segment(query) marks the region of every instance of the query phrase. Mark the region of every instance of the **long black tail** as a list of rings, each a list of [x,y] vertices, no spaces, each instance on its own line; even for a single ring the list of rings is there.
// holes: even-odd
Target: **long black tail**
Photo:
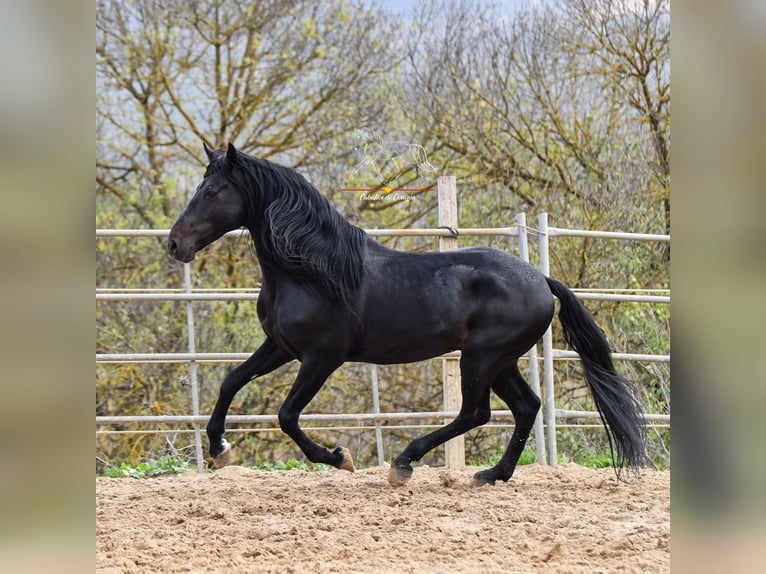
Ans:
[[[637,474],[641,464],[646,461],[646,431],[642,405],[634,385],[617,373],[612,362],[609,345],[602,331],[584,306],[567,287],[555,280],[547,278],[550,289],[560,302],[559,318],[568,344],[578,353],[582,361],[584,374],[609,437],[612,459],[618,478],[622,478],[622,470],[626,467]]]

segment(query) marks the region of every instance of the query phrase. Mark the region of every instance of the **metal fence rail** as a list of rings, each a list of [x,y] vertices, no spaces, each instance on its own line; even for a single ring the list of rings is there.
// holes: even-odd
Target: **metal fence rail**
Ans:
[[[174,301],[185,303],[187,317],[188,347],[186,352],[136,353],[96,353],[96,362],[100,364],[121,363],[189,363],[193,415],[169,416],[96,416],[96,424],[108,427],[143,423],[193,426],[198,471],[204,470],[200,426],[207,422],[208,417],[199,414],[199,401],[196,368],[198,363],[241,362],[249,357],[252,353],[209,353],[196,351],[194,336],[193,303],[201,301],[256,301],[260,289],[192,289],[190,265],[184,263],[184,289],[96,289],[96,300],[107,302],[136,301]],[[575,419],[598,419],[598,412],[557,410],[554,401],[553,361],[578,359],[577,352],[553,349],[551,327],[542,338],[542,386],[536,345],[527,354],[530,384],[539,396],[544,388],[545,404],[535,423],[536,448],[539,460],[555,466],[557,457],[556,432],[557,419],[564,421]],[[588,237],[622,241],[651,241],[668,242],[671,236],[648,234],[565,229],[548,226],[547,213],[540,214],[536,230],[527,226],[524,213],[516,214],[515,225],[501,228],[456,228],[457,236],[514,236],[518,238],[520,256],[529,262],[528,235],[537,236],[541,271],[549,276],[549,239],[557,237]],[[379,464],[383,464],[382,422],[450,419],[458,414],[456,410],[416,413],[381,413],[377,381],[377,368],[372,364],[371,372],[374,413],[302,414],[300,420],[320,423],[341,422],[372,423],[375,430]],[[590,289],[575,291],[576,297],[585,300],[600,300],[654,304],[670,304],[669,290],[612,290]],[[456,237],[451,229],[370,229],[365,231],[372,236],[417,236]],[[170,230],[124,229],[96,229],[96,236],[101,238],[122,237],[166,237]],[[668,363],[670,355],[613,353],[614,360]],[[277,415],[229,415],[226,421],[234,424],[251,423],[260,424],[277,422]],[[662,425],[669,424],[670,414],[646,414],[645,420]],[[513,419],[509,410],[492,411],[492,418],[498,420]],[[457,351],[436,358],[452,361],[459,359],[461,353]],[[240,237],[248,232],[236,231],[225,234],[229,237]],[[168,432],[163,429],[135,432]]]
[[[302,413],[299,420],[303,422],[375,422],[415,420],[431,420],[456,417],[459,411],[434,411],[430,412],[363,413]],[[102,416],[96,418],[99,424],[119,425],[140,423],[155,424],[206,424],[210,416],[168,415],[139,415],[131,416]],[[278,415],[228,415],[226,419],[227,424],[260,423],[278,423]],[[598,413],[589,411],[576,411],[557,409],[558,416],[562,418],[586,418],[599,419]],[[491,419],[513,419],[512,411],[508,410],[491,410]],[[642,416],[646,421],[663,422],[669,422],[669,415],[655,414],[646,414]]]
[[[174,363],[194,361],[199,362],[240,362],[247,359],[252,353],[198,353],[117,353],[113,354],[101,353],[96,354],[96,363],[140,363],[144,362],[161,363]],[[612,353],[613,360],[656,362],[670,362],[670,355],[633,354],[629,353]],[[578,359],[579,355],[573,351],[553,349],[553,359]],[[458,359],[462,356],[459,350],[434,357],[434,359]]]

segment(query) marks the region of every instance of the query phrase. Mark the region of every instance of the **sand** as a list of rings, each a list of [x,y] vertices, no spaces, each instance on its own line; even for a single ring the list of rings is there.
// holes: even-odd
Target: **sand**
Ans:
[[[531,573],[668,572],[670,560],[670,472],[646,470],[629,484],[617,483],[612,469],[592,469],[570,464],[550,468],[537,464],[519,467],[511,481],[493,486],[471,487],[470,478],[477,468],[461,470],[417,467],[410,483],[396,488],[387,483],[387,468],[370,468],[351,473],[343,471],[309,472],[297,470],[268,472],[230,466],[206,475],[192,471],[144,480],[96,478],[97,529],[95,570],[100,573],[207,572],[236,573],[449,573]]]

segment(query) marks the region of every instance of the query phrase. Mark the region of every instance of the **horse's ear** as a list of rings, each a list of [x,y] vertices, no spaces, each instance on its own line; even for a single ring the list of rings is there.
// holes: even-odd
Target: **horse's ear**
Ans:
[[[214,150],[210,148],[204,140],[203,141],[203,146],[206,154],[210,162],[211,161],[212,162],[215,157]]]
[[[226,155],[227,160],[230,165],[235,165],[237,162],[237,151],[233,144],[229,142]]]

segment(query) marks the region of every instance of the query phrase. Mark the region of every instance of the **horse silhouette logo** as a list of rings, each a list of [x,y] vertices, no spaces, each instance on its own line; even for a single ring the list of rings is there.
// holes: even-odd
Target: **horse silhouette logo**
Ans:
[[[375,177],[376,188],[391,192],[394,188],[391,184],[413,170],[417,178],[435,173],[436,169],[428,160],[427,152],[423,146],[403,140],[386,140],[372,129],[366,127],[354,130],[353,141],[356,162],[350,176],[355,178],[364,177]],[[355,188],[348,191],[364,191],[367,189]],[[427,191],[426,187],[410,191]]]

